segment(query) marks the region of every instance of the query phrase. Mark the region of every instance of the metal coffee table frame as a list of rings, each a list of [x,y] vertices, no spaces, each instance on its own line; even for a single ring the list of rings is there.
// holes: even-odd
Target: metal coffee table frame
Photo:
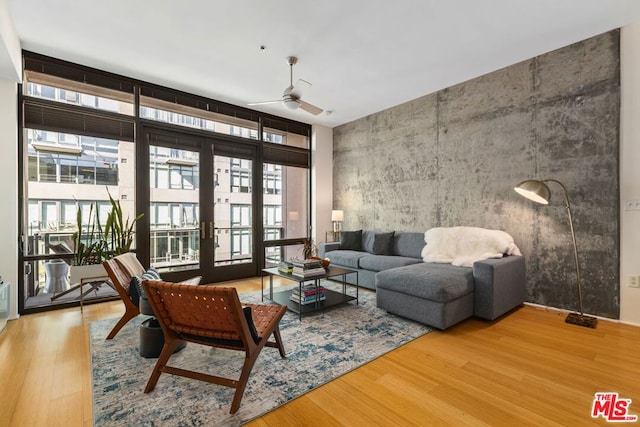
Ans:
[[[268,292],[265,296],[264,275],[262,277],[261,283],[262,293],[262,302],[266,298],[281,305],[286,305],[288,309],[298,314],[301,321],[302,315],[311,313],[326,309],[326,308],[354,301],[358,304],[359,291],[358,280],[358,271],[339,267],[330,266],[327,270],[325,274],[310,278],[303,278],[299,277],[279,271],[278,268],[268,268],[261,270],[265,273],[269,275],[269,281]],[[273,281],[274,276],[284,278],[298,283],[298,288],[301,294],[302,285],[306,282],[313,282],[316,290],[320,290],[320,280],[332,278],[341,277],[342,293],[325,288],[324,294],[326,299],[321,301],[317,300],[313,303],[303,305],[290,299],[292,290],[274,292]],[[347,294],[346,274],[356,274],[355,296]],[[317,297],[320,292],[316,292]]]

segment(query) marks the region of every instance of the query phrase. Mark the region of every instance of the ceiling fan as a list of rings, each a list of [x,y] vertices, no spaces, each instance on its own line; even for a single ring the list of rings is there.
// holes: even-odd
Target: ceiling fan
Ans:
[[[312,114],[317,115],[324,111],[320,108],[301,100],[301,94],[303,86],[311,86],[311,83],[301,79],[298,80],[294,86],[293,81],[293,66],[297,63],[298,58],[294,56],[287,57],[287,62],[290,67],[290,85],[284,91],[281,100],[277,100],[249,103],[250,106],[272,104],[281,102],[287,109],[295,110],[299,108]]]

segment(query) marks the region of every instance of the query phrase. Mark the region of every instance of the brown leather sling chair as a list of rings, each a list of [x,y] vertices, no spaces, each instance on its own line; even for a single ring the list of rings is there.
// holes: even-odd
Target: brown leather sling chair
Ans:
[[[279,330],[279,323],[287,310],[287,306],[255,304],[241,304],[235,288],[217,286],[213,285],[195,286],[158,281],[144,280],[142,286],[164,333],[165,344],[145,388],[145,393],[152,392],[162,372],[231,387],[236,389],[230,411],[233,415],[238,409],[251,371],[263,347],[278,348],[281,357],[286,357]],[[245,361],[239,378],[236,380],[183,369],[166,365],[174,350],[181,340],[209,346],[241,351],[245,352]],[[275,341],[268,341],[272,335]]]

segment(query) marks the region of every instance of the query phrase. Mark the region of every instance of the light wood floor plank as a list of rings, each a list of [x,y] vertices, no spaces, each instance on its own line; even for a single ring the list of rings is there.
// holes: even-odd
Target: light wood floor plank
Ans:
[[[249,424],[258,427],[292,426],[427,425],[507,426],[518,425],[607,425],[606,420],[589,417],[595,391],[612,391],[632,400],[631,414],[640,414],[640,363],[640,328],[604,321],[594,330],[564,323],[564,313],[525,306],[494,322],[470,319],[444,332],[434,331],[290,402]],[[119,317],[123,311],[120,301],[86,306],[83,314],[77,308],[25,316],[10,322],[0,337],[0,426],[89,426],[93,425],[89,338],[89,324],[96,320]],[[261,289],[261,278],[224,283],[238,288],[241,292]]]

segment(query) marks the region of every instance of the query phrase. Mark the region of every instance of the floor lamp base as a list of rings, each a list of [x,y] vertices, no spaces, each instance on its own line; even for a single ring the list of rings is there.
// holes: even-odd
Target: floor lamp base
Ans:
[[[595,329],[597,324],[597,318],[577,313],[569,313],[565,321],[567,323],[576,325]]]

